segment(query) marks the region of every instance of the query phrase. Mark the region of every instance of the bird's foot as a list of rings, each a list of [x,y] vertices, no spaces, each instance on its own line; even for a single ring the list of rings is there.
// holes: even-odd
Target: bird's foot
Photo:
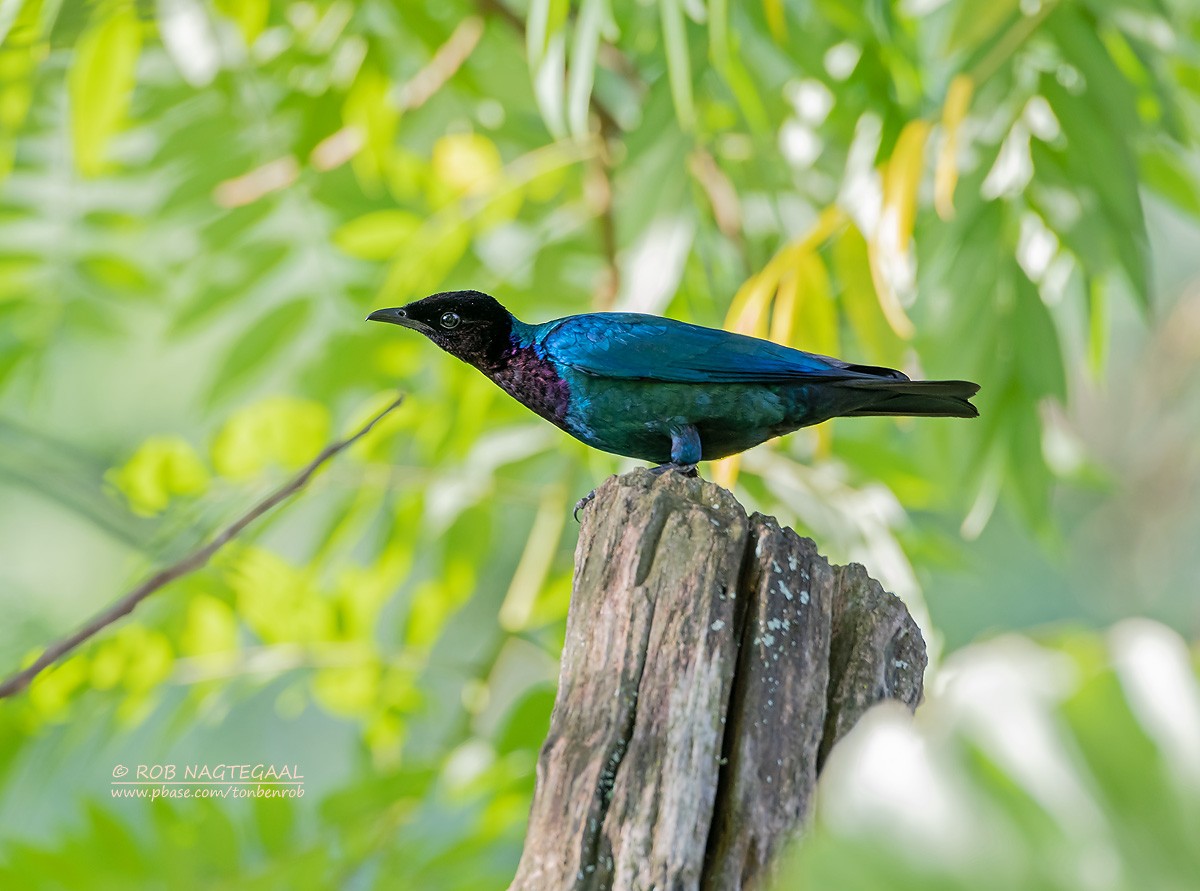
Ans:
[[[673,470],[679,472],[687,477],[694,478],[698,477],[697,464],[678,464],[669,462],[648,469],[650,473],[657,476]],[[579,513],[588,506],[596,497],[596,490],[594,489],[577,501],[573,510],[573,516],[576,522],[580,522]]]
[[[694,478],[698,477],[697,464],[678,464],[673,462],[669,462],[650,468],[650,473],[657,476],[672,470],[679,472],[687,477]]]
[[[578,500],[574,506],[573,515],[576,522],[580,522],[579,512],[590,504],[596,498],[596,490],[594,489]]]

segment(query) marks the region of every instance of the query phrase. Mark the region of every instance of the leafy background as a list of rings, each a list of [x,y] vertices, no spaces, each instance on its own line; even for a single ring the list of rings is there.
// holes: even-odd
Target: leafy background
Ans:
[[[1200,12],[1190,0],[914,0],[898,2],[671,0],[320,0],[0,0],[0,668],[11,669],[164,562],[180,557],[402,388],[406,405],[263,525],[0,707],[0,884],[6,887],[504,888],[519,856],[538,746],[547,726],[570,583],[574,499],[628,463],[586,450],[414,335],[361,323],[367,311],[452,287],[482,288],[528,320],[612,307],[671,315],[929,376],[979,380],[980,422],[837,421],[706,468],[744,501],[813,536],[834,561],[858,560],[912,606],[933,650],[929,702],[915,722],[881,710],[831,763],[814,831],[788,868],[810,887],[1195,887],[1200,727],[1195,641],[1200,629],[1200,397],[1194,372],[1200,353],[1200,165]],[[306,777],[303,799],[258,801],[116,801],[109,785],[114,764],[294,762]]]

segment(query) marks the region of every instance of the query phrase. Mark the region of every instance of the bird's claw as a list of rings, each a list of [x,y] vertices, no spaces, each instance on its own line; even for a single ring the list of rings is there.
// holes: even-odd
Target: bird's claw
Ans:
[[[596,498],[596,490],[593,490],[586,495],[578,500],[574,506],[573,515],[576,522],[580,522],[579,512],[590,504]]]
[[[687,477],[694,478],[699,477],[697,466],[693,464],[683,465],[670,462],[650,468],[650,473],[657,476],[673,470],[679,472]],[[577,501],[573,510],[573,516],[576,522],[580,522],[579,512],[587,507],[596,497],[596,490],[594,489]]]
[[[670,462],[650,468],[650,473],[657,476],[673,470],[679,472],[686,477],[693,478],[698,477],[698,472],[697,465],[693,464],[677,464]]]

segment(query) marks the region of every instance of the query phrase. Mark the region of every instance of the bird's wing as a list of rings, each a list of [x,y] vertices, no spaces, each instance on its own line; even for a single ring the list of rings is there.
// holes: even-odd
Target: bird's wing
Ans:
[[[630,313],[592,313],[547,323],[538,341],[547,358],[586,374],[614,378],[696,383],[762,382],[841,379],[863,377],[906,379],[902,373],[888,369],[855,365],[747,336],[652,316]]]

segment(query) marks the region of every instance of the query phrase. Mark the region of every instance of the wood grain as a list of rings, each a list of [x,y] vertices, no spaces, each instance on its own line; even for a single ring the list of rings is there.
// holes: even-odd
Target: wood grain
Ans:
[[[726,891],[752,887],[768,872],[775,852],[800,829],[809,811],[819,769],[829,749],[875,701],[894,697],[914,708],[920,699],[926,652],[918,630],[900,600],[887,593],[858,566],[834,567],[818,554],[815,543],[757,513],[750,518],[730,493],[710,483],[673,472],[658,476],[641,469],[602,484],[583,518],[558,691],[549,733],[541,752],[525,848],[511,890],[561,889],[708,889]]]

